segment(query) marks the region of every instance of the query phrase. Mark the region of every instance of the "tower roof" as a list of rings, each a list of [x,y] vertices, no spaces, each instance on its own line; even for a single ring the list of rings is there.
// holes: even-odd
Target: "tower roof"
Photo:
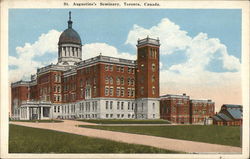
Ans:
[[[80,36],[79,35],[72,27],[73,22],[71,20],[71,12],[69,12],[68,28],[60,35],[58,44],[60,45],[61,44],[75,44],[82,45]]]

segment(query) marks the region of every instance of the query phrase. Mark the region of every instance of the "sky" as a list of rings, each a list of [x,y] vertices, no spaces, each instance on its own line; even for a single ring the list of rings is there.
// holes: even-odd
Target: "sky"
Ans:
[[[83,44],[82,51],[84,60],[101,54],[105,55],[131,59],[136,59],[136,45],[138,38],[142,39],[148,36],[154,38],[159,38],[161,43],[160,50],[160,94],[180,94],[185,93],[193,99],[211,99],[215,102],[217,112],[222,104],[241,104],[241,9],[70,9],[9,9],[9,80],[12,82],[23,79],[28,80],[31,74],[35,73],[37,68],[45,66],[49,64],[57,62],[57,45],[60,34],[67,28],[68,12],[72,12],[73,27],[80,35]]]

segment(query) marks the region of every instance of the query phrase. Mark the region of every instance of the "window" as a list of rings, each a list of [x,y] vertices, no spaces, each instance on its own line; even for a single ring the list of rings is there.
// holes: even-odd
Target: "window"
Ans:
[[[107,75],[105,79],[105,84],[109,84],[109,77]]]
[[[94,77],[93,82],[95,85],[96,83],[96,77]]]
[[[124,77],[121,77],[121,85],[124,85]]]
[[[144,87],[141,87],[141,95],[144,95]]]
[[[120,118],[120,114],[117,114],[117,118]]]
[[[113,101],[110,101],[110,109],[114,108],[113,107]]]
[[[120,67],[122,73],[123,71],[124,73],[124,67]]]
[[[131,91],[131,96],[134,97],[134,96],[135,92],[134,94],[135,90],[133,88]]]
[[[155,72],[156,67],[154,63],[152,65],[152,71]]]
[[[54,112],[56,112],[56,106],[54,106]]]
[[[118,76],[116,79],[116,84],[119,85],[120,85],[120,78]]]
[[[118,72],[120,72],[120,66],[116,66],[117,73]]]
[[[134,83],[134,79],[131,79],[131,84],[133,87]]]
[[[113,96],[113,87],[110,87],[110,96]]]
[[[127,81],[128,85],[130,85],[130,78],[128,78]]]
[[[132,72],[131,71],[131,68],[128,67],[128,73]]]
[[[123,110],[124,106],[124,102],[121,102],[121,110]]]
[[[107,86],[105,86],[105,96],[108,96],[109,94],[109,87]]]
[[[121,95],[123,98],[124,94],[124,88],[122,86],[121,91]]]
[[[120,108],[120,102],[118,100],[117,105],[117,110],[121,109]]]
[[[134,103],[132,101],[132,106],[131,108],[133,111],[134,107]]]
[[[108,71],[109,69],[109,65],[105,65],[105,71]]]
[[[109,70],[112,71],[113,71],[113,65],[110,65]]]
[[[153,110],[155,110],[155,103],[153,103]]]
[[[128,88],[127,94],[128,98],[130,96],[131,88]]]
[[[109,114],[106,114],[106,118],[110,117],[109,116]]]
[[[120,96],[120,87],[117,87],[116,90],[116,96]]]
[[[106,101],[106,109],[108,109],[108,101]]]
[[[97,96],[97,90],[95,85],[93,88],[94,92],[94,96]]]
[[[121,118],[125,117],[124,116],[124,114],[121,114]]]
[[[110,114],[110,118],[114,117],[113,116],[113,114]]]
[[[153,114],[153,118],[155,118],[155,114]]]
[[[152,94],[155,95],[156,91],[154,85],[152,88]]]
[[[130,108],[130,102],[128,102],[128,111]]]
[[[143,73],[144,69],[144,64],[141,64],[141,70]]]
[[[153,74],[152,78],[152,82],[155,82],[155,76]]]
[[[113,85],[113,77],[112,78],[111,76],[109,80],[111,81],[109,81],[111,85],[112,83]]]

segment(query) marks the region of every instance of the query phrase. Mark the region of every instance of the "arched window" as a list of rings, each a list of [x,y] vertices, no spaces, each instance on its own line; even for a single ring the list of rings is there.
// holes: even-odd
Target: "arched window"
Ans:
[[[152,82],[155,82],[155,76],[153,74],[152,78]]]
[[[152,65],[152,71],[155,72],[156,67],[154,63]]]
[[[113,84],[113,77],[110,77],[110,84]]]
[[[152,88],[152,94],[155,95],[156,91],[154,85]]]
[[[120,85],[120,78],[118,76],[116,79],[116,84],[119,85]]]
[[[105,81],[106,84],[109,84],[109,78],[110,77],[106,76]]]

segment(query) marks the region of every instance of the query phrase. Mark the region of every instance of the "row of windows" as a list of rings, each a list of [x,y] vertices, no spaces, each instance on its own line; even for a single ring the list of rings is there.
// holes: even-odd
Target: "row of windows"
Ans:
[[[61,112],[64,113],[75,113],[76,111],[76,106],[74,105],[67,105],[63,106],[54,106],[54,112],[57,113],[55,112],[59,113]]]
[[[152,72],[155,72],[156,70],[156,66],[153,62],[151,68],[152,68]],[[144,72],[145,70],[145,65],[143,64],[141,64],[141,71]]]
[[[97,114],[88,114],[84,115],[80,114],[79,117],[82,118],[97,118]]]
[[[156,89],[153,85],[152,90],[152,95],[155,95],[156,93]],[[144,95],[144,87],[141,87],[140,90],[141,95]]]
[[[105,65],[105,71],[113,71],[114,70],[114,66],[112,65]],[[116,66],[116,71],[118,72],[122,72],[123,73],[125,69],[124,66]],[[134,68],[128,67],[127,72],[130,73],[134,74],[135,70]]]
[[[125,95],[125,88],[123,87],[116,87],[116,96],[119,97],[119,96],[124,97]],[[106,86],[105,87],[105,96],[113,96],[114,94],[114,88],[111,86],[112,87]],[[127,88],[127,96],[130,97],[134,97],[135,95],[135,89],[133,88]]]
[[[116,77],[116,85],[121,85],[119,84],[124,85],[124,80],[125,82],[124,77]],[[114,82],[113,77],[109,76],[106,76],[105,80],[105,84],[113,84],[114,83],[113,80]],[[130,85],[132,85],[133,86],[135,82],[136,81],[132,78],[128,78],[127,80],[127,84]]]
[[[123,114],[116,114],[117,119],[118,118],[123,118],[126,116]],[[112,114],[106,114],[106,118],[114,118],[115,116]],[[134,118],[135,117],[134,114],[129,114],[128,113],[127,118]]]
[[[124,110],[125,102],[121,101],[123,102],[117,101],[116,105],[116,109],[119,110]],[[106,110],[110,109],[111,111],[113,108],[113,101],[106,101]],[[132,102],[127,102],[127,110],[134,110],[135,106],[134,108],[134,103]]]
[[[60,74],[54,74],[54,80],[55,82],[59,82],[60,83],[61,82],[61,78]]]
[[[57,95],[56,93],[54,96],[54,101],[59,102],[61,102],[61,95],[59,94]]]
[[[97,111],[97,101],[93,101],[95,102],[92,102],[92,106],[91,108],[91,103],[90,102],[82,103],[79,104],[79,108],[80,112],[85,112],[83,111],[90,112],[92,107],[92,111]]]

